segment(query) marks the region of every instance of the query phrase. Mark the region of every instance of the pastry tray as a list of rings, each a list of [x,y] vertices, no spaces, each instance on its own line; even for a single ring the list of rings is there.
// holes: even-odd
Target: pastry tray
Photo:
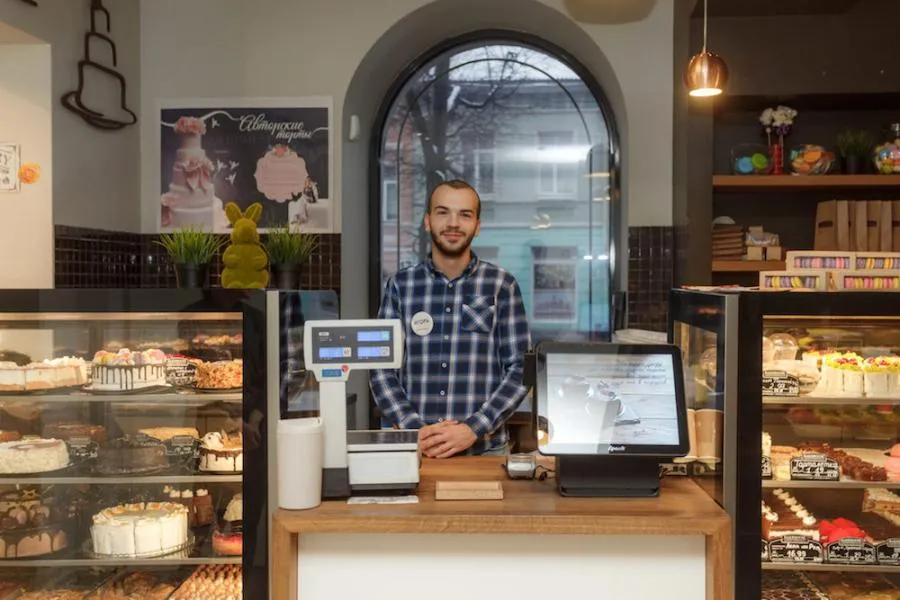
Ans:
[[[132,560],[138,560],[154,558],[188,558],[194,548],[196,541],[195,535],[192,531],[188,530],[187,537],[187,541],[177,547],[161,551],[131,555],[103,554],[98,554],[93,551],[93,540],[89,536],[84,542],[82,548],[85,555],[90,558],[101,559]]]

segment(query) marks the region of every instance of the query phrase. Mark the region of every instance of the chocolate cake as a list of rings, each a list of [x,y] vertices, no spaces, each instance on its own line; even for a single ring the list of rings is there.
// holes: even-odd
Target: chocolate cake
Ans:
[[[97,470],[102,473],[114,474],[142,472],[164,468],[169,465],[165,445],[156,439],[138,440],[127,437],[123,437],[105,443],[99,448],[97,463]]]
[[[59,423],[44,425],[42,437],[47,438],[54,438],[68,441],[74,438],[82,438],[97,442],[105,442],[107,438],[106,429],[102,426],[88,424],[77,422],[63,422]]]

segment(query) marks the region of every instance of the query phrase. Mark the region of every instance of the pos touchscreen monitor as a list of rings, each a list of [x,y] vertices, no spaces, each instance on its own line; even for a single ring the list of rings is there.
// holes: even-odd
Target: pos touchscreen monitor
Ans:
[[[631,456],[668,458],[687,455],[689,444],[683,375],[679,348],[672,345],[546,342],[535,347],[535,393],[539,451],[546,455],[562,456],[627,457]]]

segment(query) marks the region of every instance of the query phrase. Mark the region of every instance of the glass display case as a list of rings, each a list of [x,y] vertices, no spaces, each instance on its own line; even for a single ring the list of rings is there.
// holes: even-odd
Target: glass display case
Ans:
[[[267,293],[229,290],[50,290],[0,292],[0,599],[89,598],[203,599],[267,597],[267,348]]]
[[[708,326],[718,337],[734,330],[722,353],[717,348],[715,370],[737,384],[731,389],[725,386],[725,423],[723,469],[736,471],[734,481],[724,478],[722,495],[738,499],[729,509],[735,528],[735,587],[737,600],[795,597],[839,600],[900,599],[900,340],[900,297],[896,293],[748,292],[725,294],[679,290],[671,292],[671,329],[674,334],[704,306],[720,303],[724,308]],[[673,341],[684,348],[694,339],[674,336]],[[736,426],[731,431],[727,424],[733,418]],[[729,361],[729,345],[736,361]]]

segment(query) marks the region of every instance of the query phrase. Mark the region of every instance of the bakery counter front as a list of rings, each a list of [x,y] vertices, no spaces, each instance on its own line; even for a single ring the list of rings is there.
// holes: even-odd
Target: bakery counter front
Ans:
[[[276,600],[351,598],[403,600],[427,596],[429,600],[456,599],[476,593],[526,598],[543,597],[665,598],[669,600],[732,599],[732,539],[730,519],[726,512],[689,477],[664,476],[658,497],[636,498],[563,497],[557,490],[552,461],[544,463],[548,477],[541,479],[510,479],[505,472],[505,456],[447,458],[423,459],[416,495],[376,504],[366,497],[324,501],[316,508],[295,511],[279,509],[273,512],[271,531],[271,599]],[[492,499],[465,500],[437,499],[456,486],[477,490],[481,481],[481,492]]]

